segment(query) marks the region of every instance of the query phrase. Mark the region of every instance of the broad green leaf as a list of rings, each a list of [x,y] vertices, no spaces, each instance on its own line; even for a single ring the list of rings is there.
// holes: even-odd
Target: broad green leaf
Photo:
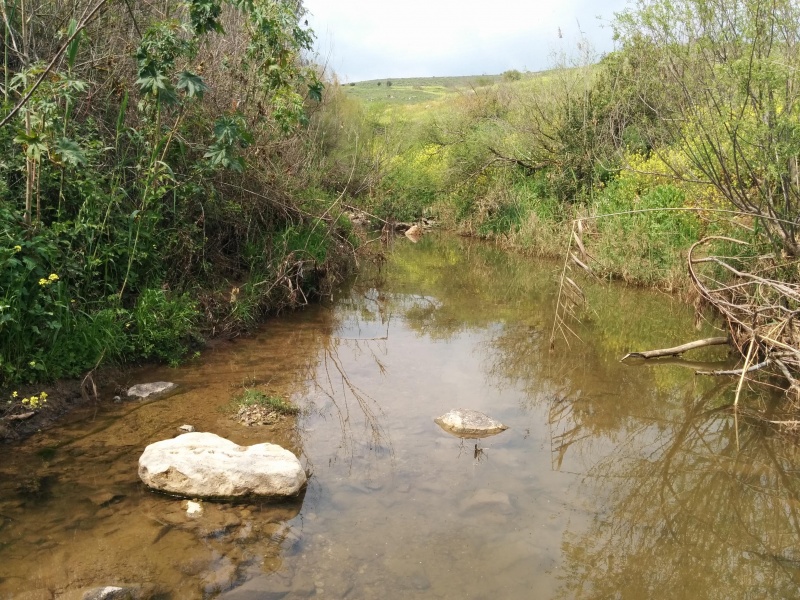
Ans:
[[[86,158],[84,153],[78,143],[73,140],[63,137],[56,140],[55,151],[61,162],[74,166],[80,166],[86,164]]]
[[[176,87],[179,90],[185,90],[186,94],[189,98],[196,97],[202,99],[203,95],[208,88],[200,76],[194,73],[187,71],[183,71],[178,75],[178,79]]]

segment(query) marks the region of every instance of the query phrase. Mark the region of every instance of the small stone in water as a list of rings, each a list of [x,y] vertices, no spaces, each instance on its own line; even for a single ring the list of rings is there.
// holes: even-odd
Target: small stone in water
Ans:
[[[494,435],[508,429],[507,426],[483,413],[475,410],[467,409],[454,409],[433,420],[443,429],[454,435],[465,438],[479,438]]]
[[[188,516],[197,516],[201,515],[203,511],[202,506],[199,502],[187,501],[187,509],[186,511]]]
[[[141,399],[145,399],[152,396],[154,397],[171,391],[177,387],[173,382],[153,382],[151,383],[137,384],[128,389],[127,394],[130,397],[136,397]]]

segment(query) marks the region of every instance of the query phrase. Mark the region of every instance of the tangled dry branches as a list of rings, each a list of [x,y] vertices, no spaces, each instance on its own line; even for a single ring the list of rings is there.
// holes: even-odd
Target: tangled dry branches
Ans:
[[[795,278],[787,276],[787,271],[797,271],[797,263],[790,263],[772,254],[730,258],[707,252],[701,256],[701,249],[708,249],[712,243],[747,246],[748,242],[720,236],[709,236],[693,244],[688,255],[689,274],[698,291],[726,320],[732,342],[746,360],[745,371],[752,371],[754,366],[770,370],[786,379],[795,395],[800,395],[800,326],[797,321],[800,316],[800,287]]]

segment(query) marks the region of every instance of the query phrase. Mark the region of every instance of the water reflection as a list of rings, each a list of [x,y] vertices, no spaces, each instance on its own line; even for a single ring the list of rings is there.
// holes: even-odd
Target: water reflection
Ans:
[[[797,466],[799,457],[795,440],[787,440],[759,422],[741,423],[738,429],[728,408],[718,406],[729,386],[723,384],[699,396],[687,394],[682,404],[682,414],[642,429],[629,443],[614,450],[589,470],[589,485],[607,498],[607,505],[585,532],[568,532],[562,545],[566,561],[561,598],[605,598],[625,589],[625,597],[647,597],[655,594],[670,598],[792,598],[800,592],[798,493]]]
[[[505,312],[524,303],[550,303],[552,290],[544,283],[538,286],[507,263],[503,267],[516,284],[497,293],[492,251],[467,251],[451,266],[466,288],[454,291],[431,264],[421,270],[399,257],[396,265],[403,272],[402,282],[416,277],[416,297],[427,301],[406,307],[396,302],[390,312],[401,315],[412,329],[433,339],[451,339],[461,332],[482,326],[489,334],[480,345],[487,372],[497,388],[525,387],[524,409],[547,407],[552,469],[582,475],[573,492],[603,500],[593,508],[588,527],[565,528],[562,544],[563,572],[557,598],[645,597],[662,596],[673,598],[794,597],[800,594],[798,496],[796,443],[765,427],[762,420],[735,419],[731,411],[732,383],[700,379],[680,366],[695,370],[726,363],[720,352],[706,352],[697,360],[672,359],[658,361],[658,367],[624,372],[616,361],[629,347],[664,345],[652,339],[654,334],[667,337],[681,328],[662,298],[596,289],[590,290],[596,311],[603,315],[602,326],[590,319],[579,328],[583,343],[549,354],[540,316],[533,314],[521,322]],[[477,463],[488,458],[482,448],[461,443],[458,456],[471,455]],[[625,310],[635,296],[636,311]],[[764,397],[764,406],[774,405],[774,398]],[[649,321],[644,332],[636,319]],[[494,310],[475,309],[482,304]],[[601,305],[612,303],[613,311]]]
[[[581,316],[580,340],[549,351],[547,339],[555,295],[555,266],[541,265],[463,240],[425,236],[416,245],[401,239],[383,266],[364,270],[332,303],[268,323],[260,335],[214,351],[197,364],[151,373],[149,379],[172,379],[183,386],[170,401],[105,408],[0,459],[0,597],[55,597],[94,585],[119,582],[118,575],[157,586],[165,598],[322,597],[345,598],[797,598],[799,579],[798,451],[794,441],[744,414],[733,415],[731,383],[694,376],[692,369],[671,365],[630,367],[618,361],[628,351],[695,336],[691,310],[660,295],[611,286],[585,287],[591,311]],[[312,473],[304,498],[286,506],[205,504],[204,520],[188,518],[182,502],[144,491],[135,478],[135,461],[146,443],[169,436],[185,421],[242,443],[274,441],[300,454]],[[238,426],[218,411],[244,382],[256,382],[272,393],[290,397],[304,408],[298,430],[284,432]],[[511,427],[504,434],[481,440],[456,439],[433,423],[434,417],[459,406],[484,411]],[[746,404],[769,417],[780,405],[765,395]],[[712,349],[693,358],[700,363],[725,359]]]

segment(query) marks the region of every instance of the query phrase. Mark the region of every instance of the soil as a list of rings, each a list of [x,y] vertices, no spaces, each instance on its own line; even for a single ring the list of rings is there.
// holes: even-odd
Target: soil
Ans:
[[[9,395],[5,392],[0,398],[0,443],[13,444],[21,443],[34,434],[58,426],[70,412],[81,407],[102,405],[113,401],[116,396],[125,397],[128,387],[140,381],[135,381],[135,375],[130,371],[115,367],[104,367],[94,371],[91,380],[70,379],[60,380],[52,384],[21,385],[15,388],[20,398],[40,394],[43,390],[47,395],[46,404],[36,411],[29,411],[18,403],[7,404],[1,400]],[[251,406],[235,410],[231,415],[232,419],[246,426],[268,426],[270,430],[291,430],[295,427],[296,419],[276,412],[269,407]],[[210,342],[214,346],[229,342],[229,340],[216,338]],[[29,412],[34,412],[30,417],[25,417]]]
[[[25,416],[30,412],[18,403],[7,404],[7,400],[0,403],[0,443],[18,443],[36,433],[52,427],[73,409],[83,406],[112,401],[114,396],[122,394],[129,386],[128,378],[125,372],[118,368],[108,367],[96,370],[91,378],[83,380],[77,379],[60,380],[52,384],[21,385],[15,388],[19,397],[37,395],[43,391],[47,393],[47,400],[44,406],[37,410],[29,417]]]

